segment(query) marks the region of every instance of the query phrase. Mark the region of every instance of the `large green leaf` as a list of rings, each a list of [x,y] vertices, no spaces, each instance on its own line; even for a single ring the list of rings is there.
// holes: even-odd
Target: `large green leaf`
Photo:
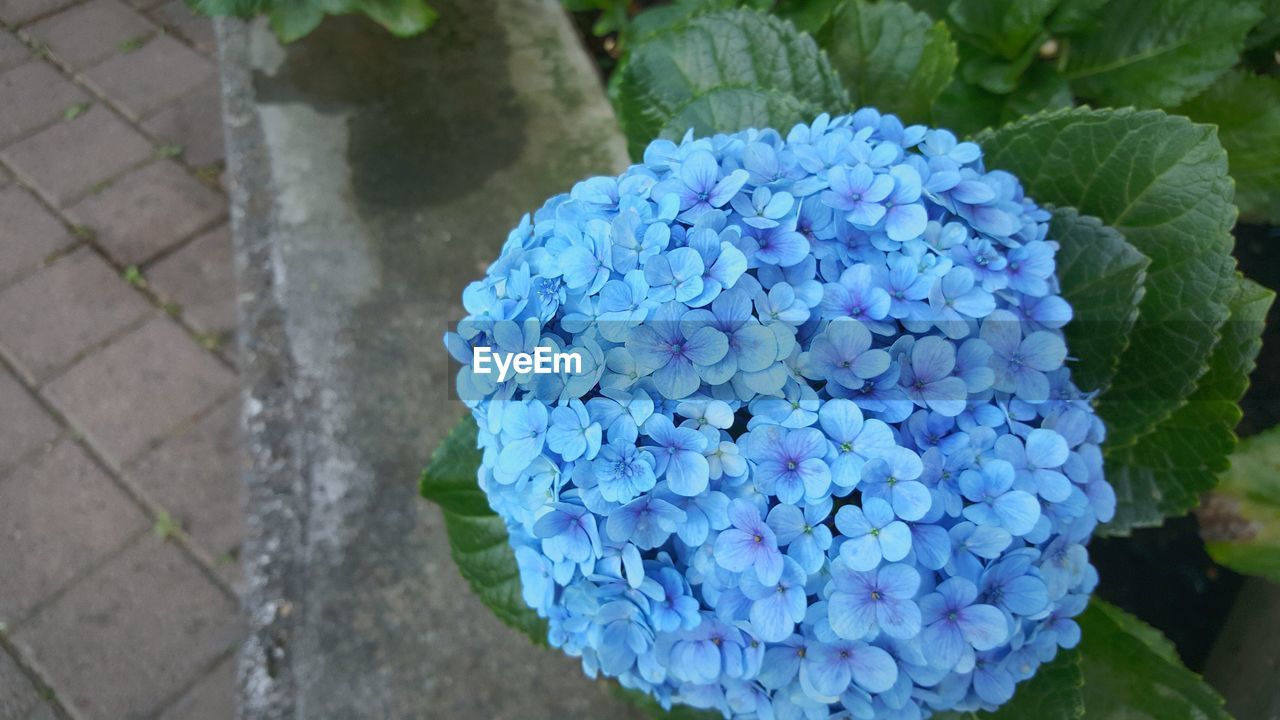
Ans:
[[[527,635],[537,644],[546,644],[547,623],[523,602],[518,568],[505,524],[489,507],[486,496],[477,483],[477,472],[482,456],[476,446],[477,426],[469,414],[459,422],[436,450],[421,480],[421,495],[438,504],[443,512],[452,555],[460,572],[487,607],[504,622]]]
[[[1054,660],[1041,666],[1032,678],[1018,685],[1013,699],[994,713],[981,713],[977,717],[995,720],[1023,720],[1029,718],[1040,720],[1072,720],[1083,717],[1085,709],[1081,690],[1083,683],[1079,653],[1074,650],[1060,650]]]
[[[1213,487],[1228,464],[1228,456],[1237,444],[1234,430],[1242,415],[1238,403],[1244,393],[1261,344],[1261,330],[1275,294],[1251,281],[1239,277],[1229,308],[1231,316],[1221,329],[1221,339],[1214,348],[1208,368],[1188,402],[1131,447],[1107,454],[1107,475],[1117,494],[1117,516],[1100,531],[1105,534],[1124,534],[1130,527],[1158,525],[1165,516],[1185,513],[1196,505],[1202,492]]]
[[[782,128],[824,112],[841,112],[849,107],[847,95],[835,70],[811,37],[797,31],[789,22],[755,12],[738,9],[693,16],[649,37],[632,47],[616,97],[620,117],[633,156],[638,156],[648,142],[659,136],[677,140],[690,127],[700,134],[737,131],[749,127],[769,126]]]
[[[1274,582],[1280,582],[1280,426],[1242,441],[1230,459],[1231,467],[1224,475],[1221,483],[1198,513],[1201,529],[1212,557],[1218,562],[1240,572],[1264,577]]]
[[[682,107],[668,119],[661,136],[670,138],[681,136],[686,129],[693,128],[701,135],[717,132],[724,132],[752,127],[781,127],[783,132],[795,123],[812,117],[818,113],[817,107],[786,92],[735,87],[719,87],[709,90],[695,101]]]
[[[640,42],[669,29],[696,16],[737,7],[739,3],[735,0],[682,0],[671,4],[659,5],[648,8],[634,17],[627,29],[627,41],[633,43]]]
[[[834,16],[830,32],[822,34],[822,42],[856,104],[898,114],[906,123],[926,120],[934,100],[951,79],[957,63],[957,51],[944,22],[933,20],[904,3],[891,0],[873,3],[865,0],[847,0]]]
[[[1236,184],[1235,199],[1244,219],[1262,223],[1280,224],[1280,78],[1259,76],[1242,70],[1237,70],[1224,75],[1210,88],[1177,110],[1199,122],[1217,124],[1221,141],[1228,153],[1230,173]]]
[[[1017,685],[1013,698],[994,712],[951,712],[933,715],[936,720],[1075,720],[1084,716],[1085,710],[1082,689],[1083,679],[1081,671],[1079,653],[1074,650],[1060,650],[1053,660],[1040,666],[1033,677]]]
[[[1094,599],[1078,620],[1083,636],[1080,646],[1085,712],[1089,720],[1231,720],[1223,708],[1223,699],[1197,675],[1181,664],[1172,645],[1157,631],[1136,618],[1101,600]]]
[[[1063,296],[1073,307],[1073,320],[1064,328],[1071,355],[1077,359],[1072,365],[1072,377],[1077,386],[1090,392],[1106,388],[1114,374],[1119,357],[1128,343],[1128,335],[1138,315],[1138,304],[1142,296],[1145,272],[1150,260],[1126,241],[1120,233],[1094,217],[1081,215],[1071,207],[1054,209],[1048,237],[1061,245],[1056,260]]]
[[[1229,254],[1235,212],[1224,152],[1213,128],[1154,111],[1076,109],[1038,115],[980,135],[988,166],[1011,171],[1022,180],[1030,197],[1099,217],[1151,259],[1139,315],[1109,390],[1100,398],[1099,410],[1108,424],[1108,449],[1128,447],[1183,405],[1205,371],[1235,287],[1234,261]]]
[[[1063,52],[1065,71],[1078,95],[1104,106],[1172,107],[1204,90],[1237,62],[1247,32],[1262,16],[1256,0],[1113,0],[1100,10],[1105,21],[1089,32],[1070,37]]]

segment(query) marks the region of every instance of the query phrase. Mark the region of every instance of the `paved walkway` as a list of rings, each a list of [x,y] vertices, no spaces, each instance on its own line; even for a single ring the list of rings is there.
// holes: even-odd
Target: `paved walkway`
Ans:
[[[0,623],[0,718],[209,719],[232,717],[232,652],[239,633],[234,591],[241,526],[236,450],[237,385],[230,338],[234,320],[234,296],[225,195],[220,186],[222,151],[212,27],[175,0],[0,0]]]

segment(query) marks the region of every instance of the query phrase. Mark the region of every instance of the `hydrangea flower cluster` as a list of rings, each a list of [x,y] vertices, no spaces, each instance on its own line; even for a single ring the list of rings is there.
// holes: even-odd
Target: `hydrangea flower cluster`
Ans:
[[[1103,425],[1070,378],[1062,332],[1073,311],[1060,295],[1046,213],[1025,196],[1014,176],[983,168],[980,149],[951,135],[866,109],[780,132],[765,130],[651,143],[640,163],[618,176],[590,178],[549,202],[511,232],[499,259],[463,295],[468,316],[445,341],[459,363],[458,391],[477,419],[483,459],[478,481],[509,528],[526,603],[549,621],[551,644],[580,659],[587,674],[611,676],[665,704],[684,703],[744,718],[922,718],[942,710],[995,709],[1057,652],[1080,641],[1075,623],[1098,579],[1084,548],[1093,528],[1113,515],[1115,495],[1103,477]],[[478,346],[523,353],[540,346],[582,358],[581,372],[482,374],[470,365]]]

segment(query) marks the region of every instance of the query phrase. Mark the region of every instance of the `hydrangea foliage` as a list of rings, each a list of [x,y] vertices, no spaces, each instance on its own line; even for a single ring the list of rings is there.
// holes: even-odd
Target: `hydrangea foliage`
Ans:
[[[591,178],[549,201],[512,231],[496,263],[463,295],[468,316],[445,341],[459,363],[458,394],[472,409],[483,457],[477,480],[506,526],[520,571],[523,600],[549,623],[549,643],[580,659],[587,674],[609,676],[660,701],[718,710],[727,717],[823,718],[847,711],[854,717],[926,717],[938,711],[996,708],[1043,663],[1081,640],[1075,621],[1098,580],[1084,548],[1095,526],[1113,514],[1116,498],[1103,476],[1103,425],[1071,379],[1063,331],[1073,312],[1059,292],[1049,217],[1007,172],[985,171],[979,146],[869,109],[792,128],[651,143],[640,162],[616,177]],[[485,375],[469,365],[480,346],[522,353],[541,346],[582,358],[581,373]]]

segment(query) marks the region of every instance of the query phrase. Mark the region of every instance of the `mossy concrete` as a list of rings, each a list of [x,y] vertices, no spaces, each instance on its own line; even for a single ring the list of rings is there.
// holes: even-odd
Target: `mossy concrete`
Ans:
[[[250,457],[245,606],[251,633],[239,656],[241,718],[625,718],[605,685],[583,677],[578,662],[532,644],[494,618],[472,594],[452,563],[439,512],[417,496],[416,480],[433,447],[464,410],[451,396],[449,367],[439,340],[449,321],[461,317],[461,289],[482,272],[521,215],[585,176],[618,170],[626,162],[624,146],[597,77],[556,0],[433,1],[442,17],[423,37],[399,41],[361,17],[330,19],[303,41],[282,48],[260,23],[221,22],[219,30],[240,294],[240,363],[245,379],[244,431]]]

